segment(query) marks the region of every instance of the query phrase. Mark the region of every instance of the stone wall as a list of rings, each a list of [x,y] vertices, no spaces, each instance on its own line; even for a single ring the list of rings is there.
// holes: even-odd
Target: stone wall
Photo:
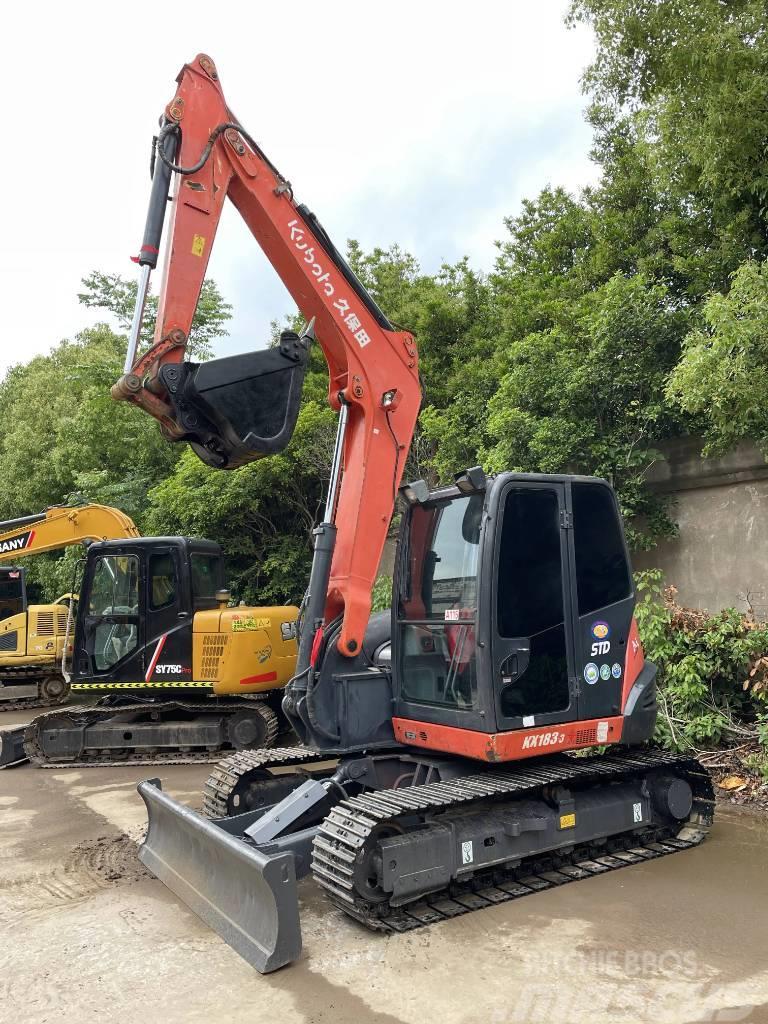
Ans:
[[[670,495],[676,501],[671,511],[679,526],[679,537],[660,544],[650,552],[637,553],[632,557],[635,569],[662,568],[667,582],[678,587],[680,603],[716,611],[730,605],[746,610],[751,604],[758,619],[768,620],[768,465],[758,450],[750,444],[743,444],[721,458],[702,459],[700,440],[685,437],[667,443],[662,448],[664,457],[651,468],[648,481],[656,491]]]

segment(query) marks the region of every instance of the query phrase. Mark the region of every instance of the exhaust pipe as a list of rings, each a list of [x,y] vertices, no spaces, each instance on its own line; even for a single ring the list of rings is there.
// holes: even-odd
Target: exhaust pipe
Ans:
[[[237,818],[253,820],[260,813],[213,821],[205,818],[163,793],[159,778],[138,783],[137,789],[147,807],[148,832],[138,854],[140,861],[226,942],[260,973],[269,973],[297,959],[301,952],[301,934],[297,891],[295,853],[277,848],[270,852],[234,835],[243,833],[243,822]]]

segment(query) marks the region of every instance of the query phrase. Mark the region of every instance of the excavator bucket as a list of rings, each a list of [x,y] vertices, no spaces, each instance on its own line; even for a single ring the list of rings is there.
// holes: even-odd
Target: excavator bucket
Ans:
[[[139,850],[139,860],[260,973],[269,973],[297,959],[301,952],[301,936],[294,855],[289,852],[267,853],[229,832],[237,829],[237,818],[223,819],[218,823],[203,817],[163,793],[158,778],[141,782],[137,788],[146,805],[148,816],[148,832]]]
[[[203,461],[216,468],[233,469],[264,457],[280,453],[287,446],[295,429],[313,334],[311,324],[301,337],[292,331],[283,331],[278,346],[244,354],[212,360],[199,364],[189,362],[165,364],[158,375],[174,410],[174,418],[185,433],[174,440],[187,441]]]

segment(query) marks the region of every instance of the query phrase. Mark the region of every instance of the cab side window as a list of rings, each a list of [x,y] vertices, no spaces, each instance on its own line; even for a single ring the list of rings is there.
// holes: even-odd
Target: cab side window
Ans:
[[[172,605],[176,601],[177,586],[176,575],[173,556],[171,552],[151,555],[149,561],[150,593],[150,608],[154,611],[161,610]]]
[[[579,615],[583,616],[623,600],[632,594],[632,584],[623,539],[618,509],[610,489],[603,484],[574,481],[572,485],[574,536]]]

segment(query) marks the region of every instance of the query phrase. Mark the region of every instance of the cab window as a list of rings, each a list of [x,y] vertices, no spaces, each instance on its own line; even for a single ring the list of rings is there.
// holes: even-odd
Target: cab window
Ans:
[[[96,562],[87,603],[87,615],[94,621],[93,650],[95,668],[99,671],[107,670],[132,653],[138,646],[139,562],[135,555],[102,556]]]
[[[221,567],[221,560],[219,556],[193,552],[190,557],[193,594],[195,598],[215,598],[216,592],[220,587]]]
[[[623,600],[631,595],[632,587],[618,510],[611,491],[603,484],[588,482],[573,482],[572,489],[575,552],[579,614],[583,616]]]
[[[149,563],[150,597],[150,608],[154,611],[162,610],[172,605],[176,601],[177,585],[173,555],[169,552],[150,555]]]

